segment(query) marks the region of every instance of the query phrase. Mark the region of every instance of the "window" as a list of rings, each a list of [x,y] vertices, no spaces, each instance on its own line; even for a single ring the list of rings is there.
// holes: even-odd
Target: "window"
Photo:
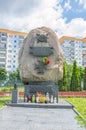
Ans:
[[[8,55],[9,60],[12,56],[13,55]]]
[[[0,62],[5,62],[5,59],[4,58],[0,58]]]
[[[8,50],[8,52],[12,52],[12,50]]]
[[[0,53],[0,56],[6,56],[6,54],[4,53]]]
[[[4,36],[7,36],[7,33],[3,33],[0,35]]]
[[[18,41],[14,40],[15,43]]]
[[[2,42],[6,42],[8,40],[6,38],[2,38],[1,40]]]
[[[11,46],[13,45],[9,45],[9,48],[13,47]]]
[[[5,64],[0,64],[0,67],[5,67]]]
[[[6,66],[9,68],[11,68],[11,65]]]
[[[11,61],[12,60],[8,60],[9,64]]]
[[[9,37],[13,37],[13,35],[9,35]]]
[[[6,44],[0,44],[0,48],[6,48]]]
[[[15,65],[13,65],[13,68],[15,68]]]
[[[14,48],[16,48],[16,45],[14,45]]]
[[[20,39],[24,39],[24,36],[19,36]]]

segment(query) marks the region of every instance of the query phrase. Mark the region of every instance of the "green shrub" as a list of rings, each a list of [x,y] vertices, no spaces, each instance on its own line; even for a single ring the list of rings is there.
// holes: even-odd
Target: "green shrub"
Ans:
[[[5,87],[1,88],[1,91],[4,92],[13,92],[11,91],[15,88],[11,87]]]

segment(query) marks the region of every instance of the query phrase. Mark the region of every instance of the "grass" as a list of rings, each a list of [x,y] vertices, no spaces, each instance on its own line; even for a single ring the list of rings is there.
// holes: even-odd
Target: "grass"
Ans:
[[[85,127],[86,127],[86,98],[67,98],[67,101],[71,102],[72,104],[74,104],[75,107],[79,113],[83,116],[83,118],[80,117],[80,116],[77,116],[77,118],[82,124],[84,124]],[[83,119],[83,118],[85,118]],[[84,119],[85,119],[85,120]]]
[[[11,97],[0,97],[0,108],[6,105],[4,104],[9,101],[11,101]]]
[[[11,97],[0,97],[0,108],[6,105],[4,104],[12,99],[11,98]],[[12,86],[10,87],[0,87],[0,92],[13,92],[11,91],[15,88]],[[20,92],[24,92],[24,87],[18,87],[18,91]]]
[[[13,92],[11,91],[15,88],[12,86],[10,87],[0,87],[0,92]],[[24,87],[18,87],[18,91],[20,92],[24,92]]]

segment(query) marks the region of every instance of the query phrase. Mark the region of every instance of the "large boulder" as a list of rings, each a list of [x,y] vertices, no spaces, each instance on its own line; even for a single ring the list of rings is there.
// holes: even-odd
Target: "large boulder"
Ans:
[[[30,31],[28,35],[25,39],[19,52],[19,67],[21,80],[26,84],[26,83],[39,81],[57,81],[62,78],[63,74],[63,54],[58,41],[57,35],[49,28],[45,27],[40,27],[42,28],[37,28]]]

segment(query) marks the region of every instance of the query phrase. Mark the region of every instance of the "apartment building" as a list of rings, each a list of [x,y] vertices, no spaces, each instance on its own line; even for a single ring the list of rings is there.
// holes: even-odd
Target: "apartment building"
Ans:
[[[85,37],[82,41],[82,58],[83,56],[82,62],[82,66],[86,66],[86,39]]]
[[[0,29],[0,67],[4,68],[6,69],[8,73],[15,71],[18,67],[18,55],[20,47],[24,39],[27,35],[27,33],[13,31],[5,29]],[[80,39],[72,37],[64,36],[59,39],[59,41],[61,46],[63,50],[64,57],[64,61],[65,61],[70,64],[72,64],[74,60],[76,60],[79,67],[80,66],[86,66],[86,38]]]
[[[9,74],[9,72],[11,72],[16,71],[16,70],[18,67],[18,55],[19,49],[23,41],[27,34],[27,33],[18,32],[5,29],[0,29],[0,67],[5,68]]]
[[[86,66],[86,38],[80,39],[72,37],[71,37],[64,36],[60,38],[59,41],[63,51],[64,57],[64,62],[65,60],[68,64],[72,64],[75,59],[77,61],[77,65],[80,66]]]

